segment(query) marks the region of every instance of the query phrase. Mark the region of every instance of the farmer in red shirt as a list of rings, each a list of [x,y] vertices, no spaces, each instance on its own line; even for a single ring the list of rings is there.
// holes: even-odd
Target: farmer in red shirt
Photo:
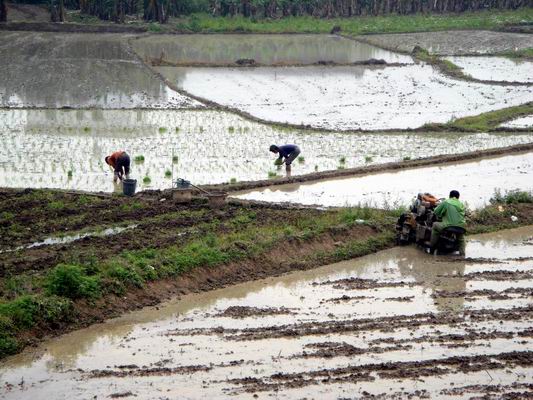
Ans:
[[[129,178],[130,168],[130,158],[128,154],[124,151],[118,151],[113,153],[109,156],[105,157],[105,162],[113,169],[114,173],[114,182],[117,182],[117,180],[122,180],[124,177]]]

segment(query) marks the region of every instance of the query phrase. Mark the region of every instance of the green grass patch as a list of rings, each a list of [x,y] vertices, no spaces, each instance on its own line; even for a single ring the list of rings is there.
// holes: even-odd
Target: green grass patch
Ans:
[[[508,204],[529,203],[533,203],[533,194],[532,192],[517,190],[505,191],[503,194],[500,189],[496,189],[492,197],[489,201],[492,204]]]
[[[77,265],[59,264],[48,273],[44,287],[45,287],[47,294],[66,297],[71,299],[84,298],[96,298],[100,296],[100,285],[99,280],[95,277],[87,276],[86,272],[81,266]]]
[[[330,19],[310,17],[288,17],[277,19],[254,19],[237,16],[233,17],[213,17],[207,14],[194,14],[181,19],[174,27],[179,30],[197,32],[239,32],[262,33],[329,33],[334,26],[339,26],[344,34],[356,35],[378,33],[416,32],[467,29],[494,29],[502,27],[508,24],[514,24],[533,20],[533,8],[522,8],[517,10],[508,11],[492,10],[477,12],[468,12],[457,14],[433,14],[370,16],[364,16],[348,18],[334,18]]]
[[[523,49],[504,52],[498,54],[498,55],[513,59],[520,60],[533,60],[533,48],[526,48],[528,49]]]
[[[521,105],[502,109],[485,113],[475,116],[462,118],[454,120],[444,125],[446,127],[464,131],[479,132],[486,132],[494,129],[503,123],[520,117],[531,115],[533,114],[533,102],[532,102]]]
[[[146,160],[145,159],[144,155],[138,155],[134,157],[134,161],[137,163],[142,163]]]

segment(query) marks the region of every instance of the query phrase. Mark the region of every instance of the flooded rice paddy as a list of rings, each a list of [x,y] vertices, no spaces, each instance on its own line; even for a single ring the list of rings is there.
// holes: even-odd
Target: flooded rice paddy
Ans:
[[[323,62],[329,62],[339,64],[347,64],[371,60],[382,60],[388,63],[413,63],[413,59],[409,56],[391,52],[365,43],[358,42],[333,35],[315,35],[293,34],[289,35],[265,34],[244,35],[240,34],[214,34],[210,35],[180,35],[177,41],[175,35],[159,35],[143,37],[137,40],[132,41],[133,48],[143,59],[165,61],[172,64],[187,65],[208,65],[212,64],[219,65],[232,64],[239,60],[252,60],[261,65],[279,65],[312,64]]]
[[[533,272],[530,248],[533,243],[533,226],[469,238],[465,258],[428,256],[414,247],[396,248],[357,259],[315,269],[177,299],[161,307],[147,309],[49,341],[36,349],[8,359],[0,369],[2,399],[134,398],[181,399],[229,396],[236,398],[310,398],[333,399],[348,397],[407,398],[469,398],[489,393],[501,398],[512,392],[518,397],[530,395],[533,376],[531,353],[532,296]]]
[[[476,79],[482,80],[529,83],[533,83],[533,62],[515,59],[511,59],[502,57],[447,57],[446,59],[452,62],[463,69],[464,73]]]
[[[417,193],[428,192],[438,197],[447,197],[450,190],[455,189],[460,191],[462,200],[472,209],[483,207],[493,195],[496,189],[507,190],[517,189],[533,191],[533,153],[519,155],[492,158],[474,162],[468,162],[451,165],[419,168],[387,173],[381,173],[349,178],[326,180],[313,183],[280,185],[265,189],[252,191],[235,196],[243,199],[276,202],[289,202],[309,205],[332,206],[345,206],[368,205],[378,207],[408,205]]]
[[[96,191],[121,191],[121,186],[112,184],[112,173],[104,161],[105,156],[119,149],[127,151],[132,158],[132,177],[138,179],[138,189],[162,189],[172,187],[172,176],[185,178],[197,184],[229,182],[232,178],[238,181],[265,179],[271,174],[284,175],[285,170],[277,170],[273,163],[275,156],[267,150],[272,143],[297,143],[302,149],[303,162],[295,162],[292,171],[293,175],[344,168],[446,154],[468,152],[532,142],[532,135],[527,133],[481,134],[355,134],[308,132],[284,129],[252,122],[236,115],[217,111],[115,110],[0,110],[0,187],[42,187]],[[143,162],[134,162],[134,157],[144,156]],[[150,183],[142,183],[145,177],[150,177]]]
[[[0,66],[3,77],[0,81],[0,107],[79,108],[183,108],[200,107],[199,103],[178,93],[167,86],[156,76],[128,49],[125,39],[121,35],[103,34],[72,34],[21,32],[2,32],[0,39]]]
[[[493,54],[503,52],[527,49],[533,47],[533,36],[529,34],[502,32],[484,31],[480,30],[470,31],[466,30],[464,31],[432,32],[406,33],[404,34],[382,34],[365,36],[360,38],[366,42],[393,50],[411,53],[415,46],[419,46],[429,51],[434,54],[443,55]]]
[[[533,128],[533,115],[530,116],[522,117],[503,124],[501,125],[502,127],[511,128],[522,128],[520,129],[529,128]]]
[[[417,128],[427,123],[446,123],[453,119],[472,115],[533,101],[533,91],[528,87],[506,86],[494,86],[455,80],[441,75],[428,64],[398,67],[341,66],[337,67],[314,66],[302,67],[262,67],[249,69],[235,68],[206,68],[160,67],[156,69],[178,87],[193,95],[249,114],[263,120],[335,130],[368,130]]]

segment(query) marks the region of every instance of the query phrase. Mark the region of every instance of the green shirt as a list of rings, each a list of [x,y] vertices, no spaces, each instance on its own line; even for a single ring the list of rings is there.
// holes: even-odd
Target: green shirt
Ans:
[[[452,226],[465,227],[465,207],[458,199],[454,198],[448,198],[439,205],[434,211],[436,216],[441,219],[445,227]]]

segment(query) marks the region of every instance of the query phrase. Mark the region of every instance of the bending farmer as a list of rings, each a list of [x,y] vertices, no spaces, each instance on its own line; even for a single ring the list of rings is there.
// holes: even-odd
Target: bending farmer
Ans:
[[[271,145],[269,151],[279,155],[278,159],[275,162],[276,165],[280,165],[284,163],[286,164],[287,170],[290,170],[290,166],[291,164],[301,152],[299,147],[295,145],[291,144],[288,144],[280,146],[275,145]]]
[[[430,245],[432,252],[436,247],[440,236],[443,230],[448,227],[456,227],[465,228],[465,207],[459,200],[460,194],[457,190],[452,190],[449,195],[449,199],[445,200],[435,209],[434,213],[440,221],[441,218],[442,222],[434,222],[432,228]],[[465,239],[464,234],[458,234],[459,250],[461,255],[465,255]]]
[[[117,182],[117,180],[122,180],[124,177],[129,178],[130,168],[130,158],[128,154],[124,151],[118,151],[113,153],[109,156],[105,157],[105,161],[111,168],[114,172],[114,182]]]

